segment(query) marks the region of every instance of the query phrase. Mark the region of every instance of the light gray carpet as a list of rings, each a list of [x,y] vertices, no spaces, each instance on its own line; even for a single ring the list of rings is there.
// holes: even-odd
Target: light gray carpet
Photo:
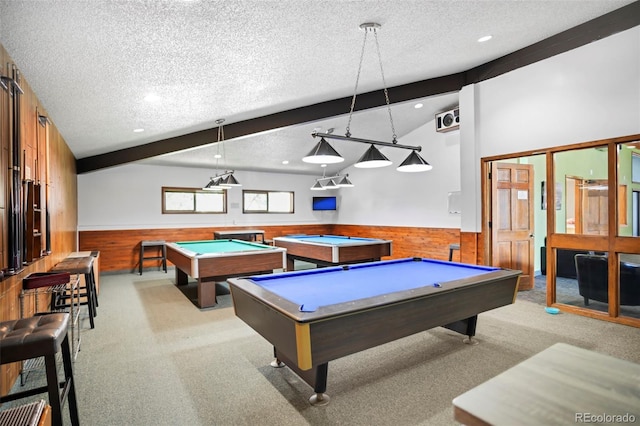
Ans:
[[[288,369],[273,369],[269,364],[272,359],[272,346],[234,315],[230,294],[221,296],[219,307],[199,311],[173,283],[173,270],[168,273],[153,271],[136,274],[102,275],[96,329],[88,330],[88,320],[83,324],[81,351],[74,365],[78,391],[81,422],[86,425],[455,425],[451,401],[455,397],[557,342],[564,342],[640,363],[640,329],[567,314],[548,315],[539,304],[518,300],[515,304],[480,314],[477,330],[478,346],[463,345],[461,336],[449,330],[438,328],[330,362],[327,393],[331,396],[330,405],[312,408],[307,401],[313,390]],[[26,386],[42,381],[42,374],[31,374]]]

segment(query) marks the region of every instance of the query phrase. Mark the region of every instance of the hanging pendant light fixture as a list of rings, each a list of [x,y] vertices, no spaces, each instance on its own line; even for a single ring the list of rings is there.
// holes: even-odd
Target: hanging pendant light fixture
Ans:
[[[310,189],[315,191],[316,190],[337,189],[343,187],[354,187],[354,185],[348,178],[348,174],[342,176],[340,175],[331,176],[327,177],[323,171],[323,175],[321,178],[317,178],[315,183]]]
[[[327,183],[325,184],[324,189],[330,190],[333,189],[337,189],[339,188],[335,181],[333,179],[329,179]]]
[[[220,158],[225,156],[220,154],[220,148],[222,147],[224,155],[224,131],[223,127],[224,119],[215,120],[218,127],[217,153],[213,156],[216,160],[216,175],[210,178],[209,183],[201,189],[206,190],[220,190],[238,186],[242,186],[238,180],[233,175],[234,171],[225,171],[224,173],[218,174],[218,163]]]
[[[333,164],[343,162],[344,158],[323,138],[321,138],[314,148],[309,152],[309,154],[302,159],[304,162],[316,164]]]
[[[393,163],[377,149],[372,143],[369,148],[365,153],[358,161],[358,162],[353,165],[358,168],[376,168],[389,166]]]
[[[411,153],[397,169],[399,171],[426,171],[432,168],[418,153],[423,149],[419,146],[401,145],[397,143],[397,137],[391,112],[390,103],[379,47],[377,32],[382,26],[377,23],[364,23],[359,26],[364,32],[364,37],[354,92],[351,103],[345,136],[334,135],[330,132],[326,133],[313,132],[312,137],[321,137],[320,141],[316,146],[302,161],[312,163],[335,163],[345,160],[324,139],[330,139],[364,143],[372,145],[354,166],[361,168],[385,167],[393,163],[375,147],[380,146],[407,149],[411,149]],[[350,126],[355,105],[367,37],[371,31],[374,35],[384,92],[392,133],[392,142],[385,142],[351,137]]]
[[[406,158],[396,170],[403,172],[419,172],[431,170],[433,167],[414,151],[412,151],[410,155]]]
[[[325,189],[320,182],[321,181],[316,181],[316,183],[309,189],[317,191],[319,190],[323,190]]]
[[[348,175],[346,175],[336,184],[340,187],[354,187],[354,184],[348,179]]]

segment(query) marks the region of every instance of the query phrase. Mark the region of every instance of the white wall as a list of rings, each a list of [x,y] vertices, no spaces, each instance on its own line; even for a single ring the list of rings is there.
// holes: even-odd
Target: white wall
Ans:
[[[239,189],[229,190],[229,213],[225,215],[161,215],[161,186],[199,187],[207,181],[212,172],[203,169],[163,167],[132,164],[78,176],[80,230],[250,225],[265,224],[328,223],[455,228],[468,232],[481,231],[480,158],[640,133],[640,26],[591,44],[477,84],[464,87],[460,94],[461,130],[443,134],[437,133],[433,122],[401,138],[399,144],[423,146],[422,156],[433,165],[433,170],[425,173],[401,173],[394,169],[410,151],[400,149],[382,150],[394,162],[394,166],[382,169],[365,170],[352,168],[345,170],[357,187],[338,190],[339,212],[311,212],[311,196],[322,194],[309,190],[314,177],[261,173],[235,172],[245,189],[292,190],[296,195],[296,215],[243,215]],[[462,215],[448,214],[447,193],[460,190],[462,195]]]
[[[315,182],[314,177],[288,174],[256,173],[237,171],[233,174],[244,186],[228,190],[228,214],[162,214],[161,186],[180,187],[203,187],[208,181],[213,171],[200,168],[167,167],[136,164],[130,164],[85,174],[78,175],[78,214],[79,230],[149,229],[158,228],[228,226],[233,226],[324,223],[335,223],[336,212],[318,211],[311,211],[311,196],[310,186]],[[243,189],[295,191],[295,214],[242,214],[242,193]]]
[[[463,231],[480,231],[481,199],[471,193],[480,194],[481,178],[477,167],[482,157],[486,157],[629,135],[640,134],[640,26],[604,39],[463,89],[461,93],[461,138],[463,142],[461,180],[463,184]]]
[[[344,171],[349,173],[349,178],[356,186],[352,188],[341,188],[342,202],[338,216],[338,223],[343,224],[453,228],[460,228],[460,214],[448,214],[448,192],[460,191],[460,155],[459,130],[441,134],[435,131],[435,124],[433,121],[400,139],[399,144],[422,147],[421,156],[434,167],[428,172],[410,173],[397,172],[396,168],[411,151],[403,149],[387,148],[381,150],[394,164],[388,167],[376,169],[359,169],[352,166]]]

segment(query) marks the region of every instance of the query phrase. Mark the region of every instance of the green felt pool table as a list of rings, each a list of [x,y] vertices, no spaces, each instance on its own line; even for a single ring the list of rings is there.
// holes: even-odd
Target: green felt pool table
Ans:
[[[311,400],[312,404],[323,404],[329,400],[325,393],[329,361],[432,328],[443,326],[467,336],[466,341],[473,343],[478,313],[513,303],[516,297],[520,271],[418,258],[409,258],[229,279],[229,283],[236,315],[272,344],[277,358],[273,366],[280,366],[282,361],[315,390]]]
[[[176,285],[187,285],[189,276],[198,280],[198,291],[197,302],[200,309],[216,305],[216,281],[224,281],[230,277],[263,273],[271,273],[275,270],[280,269],[286,270],[286,249],[251,242],[236,240],[204,240],[202,241],[172,242],[166,243],[167,260],[175,265],[176,275]]]

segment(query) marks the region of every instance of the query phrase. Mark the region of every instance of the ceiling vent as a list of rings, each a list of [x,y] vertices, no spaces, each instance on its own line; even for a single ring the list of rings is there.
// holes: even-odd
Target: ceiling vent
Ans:
[[[453,109],[436,114],[435,119],[437,132],[447,132],[459,129],[460,118],[459,115],[459,108],[457,107]]]

